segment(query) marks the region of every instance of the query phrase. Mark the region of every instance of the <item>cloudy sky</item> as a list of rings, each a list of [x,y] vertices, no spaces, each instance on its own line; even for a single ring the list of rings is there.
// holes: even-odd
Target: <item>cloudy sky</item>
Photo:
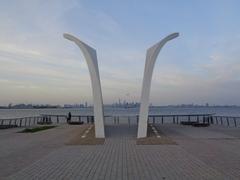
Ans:
[[[3,0],[0,5],[0,104],[5,105],[9,103],[48,103],[53,104],[76,103],[87,101],[92,102],[91,85],[87,65],[78,47],[61,37],[64,32],[72,33],[96,49],[98,57],[104,103],[112,103],[120,98],[132,101],[139,101],[140,97],[146,50],[167,35],[173,32],[180,32],[180,37],[168,43],[162,50],[158,57],[154,71],[150,99],[153,104],[160,105],[189,103],[206,104],[240,104],[240,0],[203,0],[199,1],[177,0],[133,0],[109,1],[103,0],[99,1],[61,0],[13,0],[9,1]]]

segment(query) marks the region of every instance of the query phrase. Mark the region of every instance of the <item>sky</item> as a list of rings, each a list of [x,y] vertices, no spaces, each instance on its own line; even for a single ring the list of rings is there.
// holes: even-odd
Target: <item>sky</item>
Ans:
[[[236,0],[181,0],[123,0],[119,1],[115,0],[93,0],[89,1],[85,0],[13,0],[9,1],[3,0],[0,5],[0,105],[23,103],[44,104],[60,104],[92,102],[92,92],[90,78],[87,65],[82,53],[76,45],[63,38],[62,34],[66,32],[74,35],[97,50],[98,61],[103,95],[104,104],[114,103],[119,99],[140,102],[141,89],[145,62],[146,50],[166,36],[174,32],[179,32],[180,36],[165,45],[158,56],[154,69],[150,97],[150,102],[154,105],[183,104],[197,104],[240,105],[240,10],[240,1]]]

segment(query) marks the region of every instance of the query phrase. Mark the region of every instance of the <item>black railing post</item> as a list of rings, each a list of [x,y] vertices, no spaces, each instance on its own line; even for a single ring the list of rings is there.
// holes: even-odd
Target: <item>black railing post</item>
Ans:
[[[26,117],[24,118],[25,122],[24,126],[26,127],[27,125],[27,118]]]
[[[161,118],[162,123],[163,125],[163,115]]]
[[[227,121],[227,125],[229,126],[229,119],[230,118],[226,117]]]
[[[87,124],[89,124],[89,116],[87,116]]]
[[[235,127],[237,127],[236,120],[235,116],[234,119],[233,117],[234,121]]]
[[[210,116],[210,120],[213,121],[213,116]],[[210,121],[208,119],[208,124],[210,124]]]

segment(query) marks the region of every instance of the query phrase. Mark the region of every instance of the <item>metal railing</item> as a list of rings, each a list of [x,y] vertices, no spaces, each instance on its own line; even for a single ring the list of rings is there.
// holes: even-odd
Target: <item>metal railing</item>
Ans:
[[[41,116],[32,116],[28,117],[14,118],[10,118],[0,119],[0,127],[22,127],[31,126],[38,123],[40,121],[42,121],[43,117]]]
[[[213,116],[212,122],[213,124],[222,125],[232,126],[236,127],[240,126],[240,117],[228,116]]]
[[[168,123],[179,124],[183,121],[203,123],[207,122],[211,124],[231,126],[237,127],[240,126],[240,117],[224,116],[217,116],[214,114],[177,114],[165,115],[153,114],[149,114],[148,119],[148,123],[159,124],[163,124]],[[38,124],[42,122],[49,122],[58,124],[59,123],[67,123],[67,115],[49,114],[42,114],[39,116],[30,116],[28,117],[16,118],[0,119],[0,126],[24,127],[31,126]],[[116,124],[114,125],[123,124],[128,124],[129,126],[132,124],[137,124],[139,119],[139,114],[126,115],[122,115],[104,115],[105,124]],[[72,115],[71,121],[82,121],[85,123],[94,123],[94,115]]]

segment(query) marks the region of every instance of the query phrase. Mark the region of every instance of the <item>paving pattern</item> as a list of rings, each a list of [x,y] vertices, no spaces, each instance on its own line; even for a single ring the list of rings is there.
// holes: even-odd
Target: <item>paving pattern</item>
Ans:
[[[1,158],[5,156],[11,157],[8,164],[10,168],[6,167],[3,170],[9,173],[0,173],[6,179],[88,179],[137,179],[185,179],[240,179],[240,129],[223,128],[218,126],[203,128],[197,128],[171,124],[167,125],[159,125],[155,127],[176,141],[179,145],[136,145],[137,125],[110,125],[106,127],[106,133],[107,137],[104,145],[94,145],[65,146],[61,137],[65,137],[71,130],[66,126],[58,127],[62,129],[52,129],[41,134],[41,138],[37,135],[29,140],[25,140],[21,137],[22,142],[16,141],[12,146],[9,142],[9,147],[0,149]],[[35,152],[45,149],[45,153],[39,157],[32,155],[33,161],[25,164],[19,168],[9,165],[14,163],[14,157],[23,153],[24,147],[30,147],[29,144],[33,143],[33,139],[40,139],[44,136],[49,136],[48,147],[56,140],[55,144],[50,148],[45,147],[40,148],[46,141],[39,141],[33,146]],[[14,137],[14,131],[6,133],[0,132],[0,141],[1,147],[3,140],[6,146],[5,138],[8,137],[8,143],[11,139],[17,139],[20,137]],[[16,148],[8,152],[4,152],[11,148],[15,144]],[[1,160],[0,167],[4,166]],[[11,169],[12,166],[17,169]],[[30,153],[29,149],[26,153]]]
[[[27,133],[18,133],[21,129],[15,129],[1,130],[0,133],[0,178],[5,177],[17,172],[25,167],[29,166],[36,161],[42,158],[53,151],[59,148],[64,147],[66,141],[73,137],[79,129],[75,126],[61,126],[59,127],[31,134]],[[82,130],[86,128],[89,126],[83,126]]]

